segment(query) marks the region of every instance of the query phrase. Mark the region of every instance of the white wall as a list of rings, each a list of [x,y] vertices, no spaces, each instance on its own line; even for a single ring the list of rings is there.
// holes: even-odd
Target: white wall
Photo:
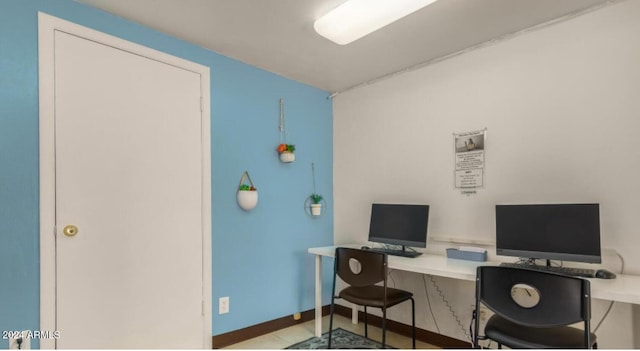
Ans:
[[[625,272],[639,274],[640,266],[637,201],[640,196],[640,154],[640,61],[640,1],[625,1],[568,21],[544,28],[407,73],[338,95],[334,100],[334,161],[335,243],[366,242],[371,202],[427,203],[431,205],[429,236],[494,241],[494,204],[500,203],[597,202],[601,204],[602,247],[617,250],[626,260]],[[466,196],[455,190],[453,182],[453,133],[478,130],[487,127],[485,187],[476,195]],[[419,327],[461,339],[465,336],[428,277],[397,272],[392,275],[397,285],[418,292]],[[617,304],[599,331],[600,348],[630,348],[634,346],[630,304]],[[434,278],[466,330],[473,301],[473,284]],[[595,328],[608,304],[602,301],[594,301],[593,323]],[[615,254],[606,253],[602,264],[616,272],[621,263]],[[438,328],[429,314],[424,288],[428,289]],[[408,310],[391,315],[392,319],[409,322]],[[442,253],[447,245],[430,243],[427,251]]]

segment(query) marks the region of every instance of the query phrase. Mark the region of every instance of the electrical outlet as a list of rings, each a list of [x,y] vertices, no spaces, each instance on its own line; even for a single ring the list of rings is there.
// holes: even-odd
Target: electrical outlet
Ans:
[[[19,346],[18,342],[19,336],[20,335],[11,335],[9,338],[9,349],[13,349],[15,350],[20,349],[24,350],[25,349],[30,349],[30,339],[29,337],[30,333],[29,331],[25,331],[23,332],[22,333],[22,341]]]
[[[224,314],[229,313],[229,305],[230,301],[228,295],[227,297],[223,297],[219,298],[219,314]]]

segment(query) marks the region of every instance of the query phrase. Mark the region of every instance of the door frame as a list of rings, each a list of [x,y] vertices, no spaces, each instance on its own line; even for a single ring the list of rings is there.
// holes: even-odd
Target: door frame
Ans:
[[[55,31],[61,31],[168,64],[200,74],[201,90],[202,166],[201,185],[203,194],[201,207],[202,211],[203,261],[203,329],[202,334],[204,348],[212,349],[212,270],[211,247],[211,187],[210,72],[209,67],[192,62],[52,16],[38,11],[39,101],[39,133],[40,227],[40,331],[56,331],[56,257],[55,218],[55,94],[54,36]],[[54,339],[41,339],[41,348],[55,348],[56,344]]]

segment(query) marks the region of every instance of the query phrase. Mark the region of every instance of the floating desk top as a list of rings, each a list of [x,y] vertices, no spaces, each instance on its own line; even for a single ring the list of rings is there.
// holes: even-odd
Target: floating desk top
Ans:
[[[475,281],[476,273],[476,269],[478,266],[491,264],[496,265],[500,263],[496,262],[481,262],[449,259],[445,256],[436,255],[423,253],[423,254],[414,258],[410,258],[388,255],[388,268],[393,269],[445,277],[470,281]],[[308,249],[309,253],[326,257],[334,257],[336,247],[344,247],[359,248],[363,245],[342,245],[313,248]]]
[[[394,269],[431,275],[470,281],[474,281],[476,276],[476,267],[483,265],[497,265],[501,262],[493,261],[479,262],[450,259],[445,256],[424,253],[416,258],[408,258],[388,255],[388,265],[390,269]],[[591,278],[587,279],[591,282],[591,292],[592,298],[614,301],[636,304],[640,304],[640,276],[631,275],[617,274],[617,278],[613,279],[605,279]],[[350,244],[352,245],[347,245],[320,247],[307,249],[309,253],[326,257],[334,257],[336,247],[344,247],[359,248],[363,245]]]
[[[416,258],[410,258],[388,255],[388,268],[393,269],[469,281],[475,281],[477,267],[483,265],[497,265],[501,262],[493,261],[480,262],[451,259],[443,255],[437,255],[424,253]],[[640,304],[640,276],[618,274],[616,279],[607,279],[590,278],[592,298],[613,301],[635,304]],[[322,286],[321,261],[322,256],[334,258],[336,247],[360,248],[362,244],[345,245],[309,248],[308,252],[316,256],[315,278],[316,280],[315,295],[316,337],[321,335]]]

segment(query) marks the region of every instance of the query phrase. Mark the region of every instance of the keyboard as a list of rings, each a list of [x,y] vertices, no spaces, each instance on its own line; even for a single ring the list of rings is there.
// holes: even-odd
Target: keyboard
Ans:
[[[371,248],[370,251],[387,254],[387,255],[391,255],[405,257],[414,258],[421,255],[423,253],[412,251],[407,251],[390,249],[378,248]]]
[[[541,271],[557,273],[571,276],[578,277],[594,278],[596,271],[592,269],[585,268],[563,267],[546,266],[538,265],[516,263],[502,262],[499,266],[507,267],[520,268]]]

